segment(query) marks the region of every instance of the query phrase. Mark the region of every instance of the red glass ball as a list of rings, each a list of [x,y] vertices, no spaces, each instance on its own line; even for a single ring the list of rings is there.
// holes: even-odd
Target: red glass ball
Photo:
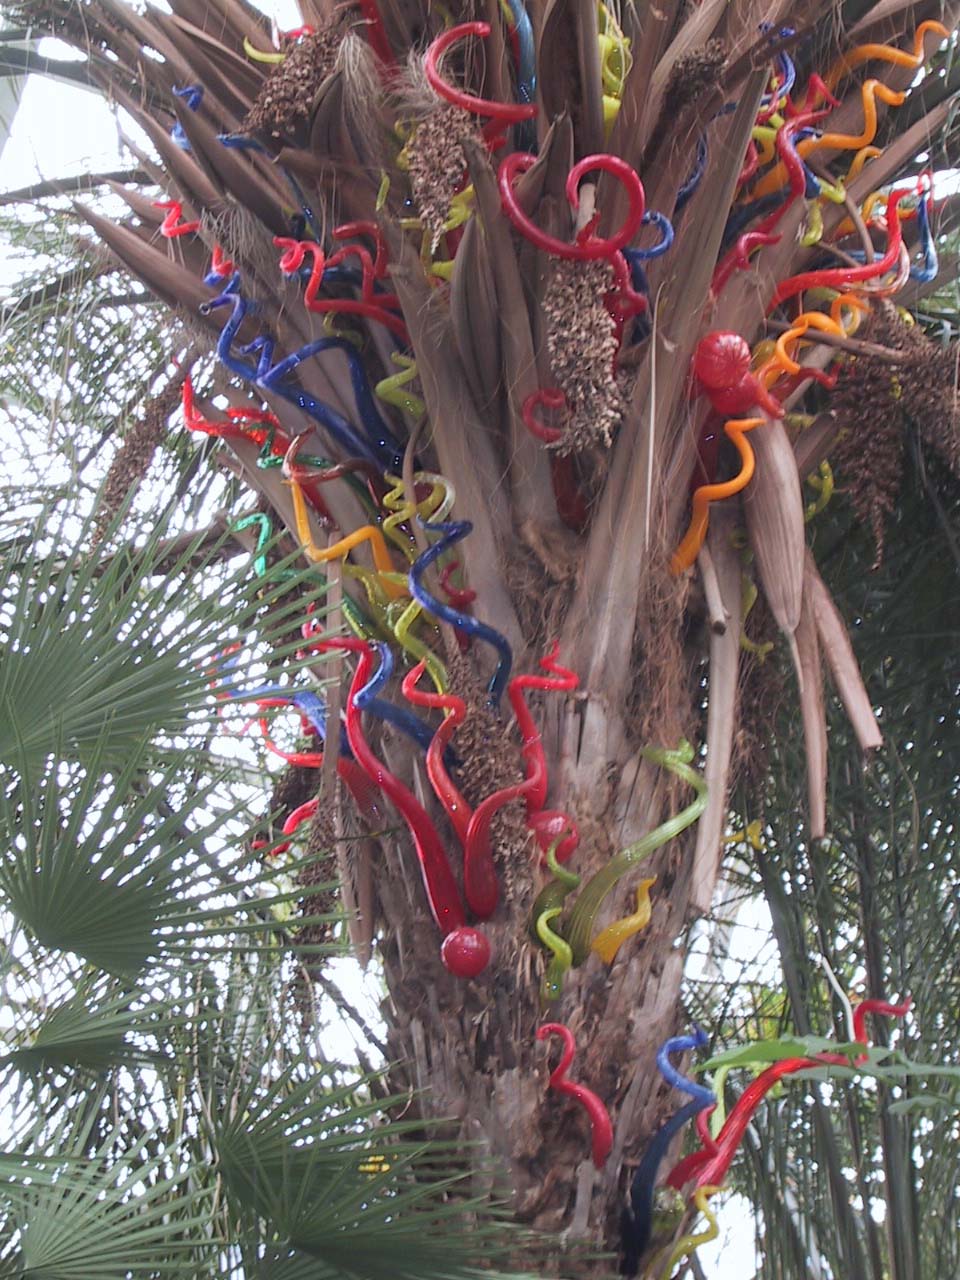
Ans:
[[[760,385],[753,375],[749,374],[736,384],[722,389],[711,390],[708,394],[712,408],[721,415],[744,415],[754,409],[758,402],[758,396],[761,390]]]
[[[713,331],[705,336],[698,345],[694,357],[694,372],[704,387],[712,390],[732,387],[739,383],[750,370],[751,354],[749,345],[741,335],[731,331]]]
[[[491,956],[490,943],[486,936],[478,930],[466,925],[453,930],[444,938],[441,949],[441,959],[448,971],[459,978],[474,978],[486,968]]]

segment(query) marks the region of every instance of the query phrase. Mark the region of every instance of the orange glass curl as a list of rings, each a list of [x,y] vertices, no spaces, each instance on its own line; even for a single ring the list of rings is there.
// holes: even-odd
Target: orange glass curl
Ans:
[[[760,417],[727,420],[724,425],[724,431],[739,453],[741,460],[741,471],[729,481],[699,486],[694,492],[692,502],[693,510],[687,531],[671,560],[671,571],[677,575],[693,565],[704,542],[708,526],[710,503],[732,496],[744,489],[753,476],[755,467],[755,454],[745,437],[747,432],[764,423],[767,419]]]

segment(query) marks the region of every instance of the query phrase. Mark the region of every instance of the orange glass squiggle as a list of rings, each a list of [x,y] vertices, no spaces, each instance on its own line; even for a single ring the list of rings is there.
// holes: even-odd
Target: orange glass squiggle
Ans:
[[[687,531],[671,560],[671,571],[678,575],[693,564],[703,544],[708,527],[710,503],[732,496],[746,487],[755,472],[755,456],[744,434],[767,421],[760,417],[727,420],[724,425],[724,431],[739,453],[742,463],[740,472],[729,481],[704,485],[695,490],[692,501],[693,510]]]
[[[796,145],[797,155],[803,158],[815,151],[824,149],[847,150],[858,150],[872,143],[877,129],[877,98],[891,106],[898,106],[902,104],[906,96],[903,92],[893,91],[876,79],[868,79],[861,88],[864,118],[863,130],[856,135],[826,132],[817,138],[805,139]],[[751,200],[776,192],[784,185],[788,178],[786,166],[781,162],[760,180],[751,192]]]
[[[307,507],[302,488],[296,481],[291,481],[291,489],[297,533],[307,557],[315,562],[326,562],[347,554],[353,548],[366,542],[370,542],[374,562],[381,577],[383,588],[387,595],[395,599],[408,595],[405,587],[386,576],[393,573],[394,566],[381,530],[375,525],[362,526],[331,546],[323,548],[314,543],[310,527]]]
[[[800,372],[802,366],[787,352],[787,346],[798,342],[810,328],[842,337],[845,331],[837,321],[820,312],[804,312],[797,319],[794,325],[775,341],[775,351],[769,362],[759,371],[758,376],[763,380],[773,371],[777,377],[781,371],[793,374]]]
[[[943,40],[949,37],[949,31],[938,21],[928,20],[920,24],[915,33],[912,53],[881,44],[868,43],[855,47],[850,53],[843,56],[831,67],[825,82],[831,90],[848,74],[858,66],[869,60],[879,60],[900,66],[918,68],[924,61],[924,41],[927,34],[933,32]]]
[[[872,144],[860,148],[854,156],[844,180],[845,185],[849,186],[860,174],[868,161],[878,157],[883,154],[883,149]]]

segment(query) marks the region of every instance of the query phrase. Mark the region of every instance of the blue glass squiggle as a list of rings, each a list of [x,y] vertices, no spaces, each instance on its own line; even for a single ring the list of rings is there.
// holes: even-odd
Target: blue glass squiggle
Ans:
[[[250,690],[232,692],[228,695],[232,701],[253,701],[269,698],[283,698],[309,719],[321,740],[325,742],[327,725],[325,701],[313,690],[292,688],[278,685],[269,685]],[[340,754],[352,759],[353,755],[348,742],[344,726],[340,724]]]
[[[911,266],[910,274],[911,278],[922,283],[927,283],[935,279],[939,272],[939,260],[935,241],[930,223],[929,210],[927,198],[924,194],[920,199],[917,209],[917,217],[921,238],[921,247],[923,255],[923,266]]]
[[[287,167],[279,166],[293,193],[304,218],[314,238],[319,242],[322,238],[322,231],[303,190],[295,176]],[[271,164],[275,163],[273,155],[267,147],[256,139],[244,134],[222,134],[217,136],[222,145],[234,149],[255,151],[268,157]]]
[[[404,449],[378,411],[364,364],[353,344],[343,339],[328,337],[316,340],[278,362],[270,372],[270,377],[278,380],[295,370],[300,363],[326,350],[333,349],[343,352],[347,359],[356,406],[371,447],[377,455],[379,465],[385,470],[398,473],[402,469]]]
[[[716,1100],[712,1090],[680,1074],[670,1061],[670,1054],[683,1052],[704,1047],[708,1041],[706,1033],[700,1028],[695,1026],[692,1034],[673,1037],[667,1040],[660,1048],[656,1056],[657,1066],[666,1082],[673,1087],[699,1101],[702,1108],[714,1105]]]
[[[217,343],[217,357],[230,370],[256,386],[273,392],[302,409],[317,421],[349,456],[360,456],[380,466],[374,450],[339,413],[299,388],[284,385],[280,380],[285,372],[282,360],[278,366],[271,366],[273,339],[260,337],[247,346],[246,350],[259,350],[261,354],[257,366],[241,360],[230,351],[245,317],[254,305],[240,295],[240,275],[235,272],[220,295],[200,307],[203,315],[224,306],[232,307],[231,313],[224,325]]]
[[[639,1269],[639,1261],[650,1242],[657,1175],[661,1163],[674,1138],[686,1124],[700,1112],[716,1105],[716,1096],[709,1088],[697,1084],[679,1073],[669,1061],[669,1054],[701,1047],[707,1042],[707,1035],[699,1028],[694,1028],[694,1034],[669,1038],[657,1052],[657,1065],[666,1081],[674,1087],[690,1095],[692,1100],[677,1111],[656,1133],[645,1150],[631,1183],[629,1205],[622,1210],[620,1223],[622,1251],[621,1274],[634,1277]]]
[[[509,642],[500,632],[467,614],[453,608],[430,593],[423,585],[422,579],[427,569],[454,544],[467,536],[473,527],[470,521],[427,522],[418,517],[419,525],[426,531],[442,535],[438,541],[419,556],[411,567],[409,574],[409,587],[411,595],[426,609],[435,616],[459,628],[469,635],[482,640],[494,647],[499,655],[499,662],[488,687],[491,704],[498,705],[512,668],[513,656]]]
[[[648,280],[642,262],[657,258],[670,249],[674,240],[674,228],[669,219],[662,213],[650,210],[644,214],[643,223],[649,225],[656,225],[661,234],[661,239],[654,245],[646,249],[636,248],[624,248],[622,252],[630,268],[632,286],[636,292],[640,293],[647,299],[647,308],[644,313],[635,317],[630,342],[635,345],[649,336],[653,311]]]
[[[674,216],[690,201],[698,188],[704,174],[709,154],[706,131],[699,135],[697,143],[697,153],[694,166],[690,174],[678,191],[674,206]],[[726,104],[711,118],[710,123],[734,111],[737,106],[737,102],[731,102]]]
[[[776,61],[781,83],[775,91],[764,94],[761,100],[761,107],[769,107],[774,100],[774,92],[777,101],[789,94],[794,86],[796,75],[796,70],[793,60],[783,49],[776,54]],[[778,34],[780,39],[786,39],[795,35],[796,29],[789,27],[781,27]],[[773,33],[772,24],[764,22],[759,24],[760,32],[770,32],[771,43],[777,38]]]
[[[939,270],[938,255],[930,224],[926,198],[922,198],[917,207],[917,218],[920,231],[920,244],[924,263],[911,265],[909,278],[926,284],[936,278]],[[848,250],[848,256],[854,260],[861,263],[865,261],[864,250]]]
[[[697,143],[697,153],[694,167],[688,177],[678,191],[674,207],[674,213],[679,212],[693,196],[698,188],[704,174],[709,155],[706,133],[704,132],[699,135]]]
[[[789,197],[782,190],[766,195],[744,205],[734,208],[727,221],[720,246],[725,250],[753,220],[773,211]]]
[[[394,673],[395,661],[390,646],[383,641],[373,643],[380,657],[380,666],[365,686],[356,693],[354,700],[356,706],[388,722],[414,741],[425,751],[429,746],[435,734],[435,729],[405,708],[397,706],[377,696]]]
[[[188,109],[195,112],[199,107],[202,101],[204,92],[203,87],[199,85],[190,85],[180,88],[175,87],[171,90],[175,96],[183,98]],[[170,136],[184,151],[191,151],[191,145],[180,121],[178,119],[171,128]]]
[[[674,242],[674,229],[671,222],[663,213],[653,210],[649,210],[644,213],[642,221],[643,225],[655,225],[660,233],[661,239],[653,245],[647,248],[626,248],[622,251],[631,265],[635,259],[643,261],[655,259],[669,250]]]
[[[518,90],[522,103],[529,104],[535,102],[536,92],[536,61],[534,37],[532,23],[522,0],[507,0],[517,35],[519,52],[518,81]]]

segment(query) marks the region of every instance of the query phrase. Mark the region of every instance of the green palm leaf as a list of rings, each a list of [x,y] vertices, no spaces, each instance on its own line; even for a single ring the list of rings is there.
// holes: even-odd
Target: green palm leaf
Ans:
[[[210,1193],[191,1189],[188,1173],[165,1174],[175,1161],[175,1152],[143,1162],[132,1155],[104,1163],[95,1158],[82,1167],[74,1164],[45,1185],[8,1185],[0,1189],[0,1197],[9,1205],[9,1226],[19,1238],[19,1256],[8,1260],[14,1274],[30,1280],[126,1280],[131,1276],[183,1276],[191,1265],[198,1276],[208,1271],[219,1243],[210,1236]]]

